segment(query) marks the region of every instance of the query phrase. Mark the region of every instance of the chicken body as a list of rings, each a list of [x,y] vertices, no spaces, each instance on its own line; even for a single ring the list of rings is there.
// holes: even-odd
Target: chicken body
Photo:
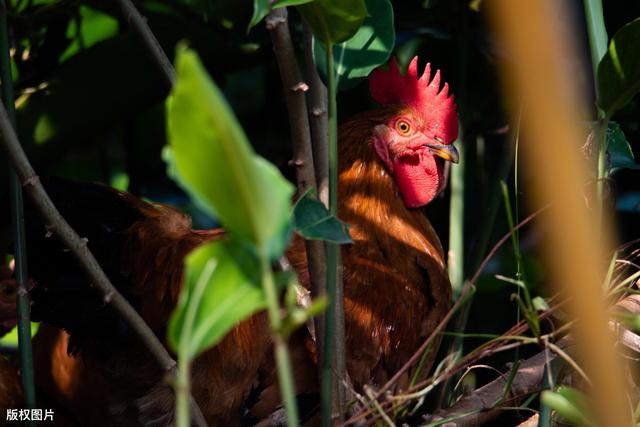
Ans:
[[[342,260],[344,268],[345,322],[348,373],[353,384],[359,392],[365,384],[383,385],[409,359],[445,315],[450,306],[451,290],[440,241],[429,221],[420,210],[407,208],[393,178],[375,152],[373,146],[373,130],[398,112],[396,108],[386,108],[362,114],[343,124],[339,131],[339,217],[349,225],[354,244],[342,246]],[[301,277],[305,279],[306,259],[303,242],[298,239],[286,254]],[[428,373],[432,358],[424,367],[423,374]]]
[[[339,217],[349,224],[354,244],[342,246],[348,373],[357,391],[367,384],[382,384],[406,362],[443,317],[450,305],[451,292],[440,241],[426,217],[416,207],[428,203],[443,187],[442,157],[452,159],[450,122],[422,114],[424,105],[399,103],[357,116],[339,127]],[[35,278],[33,317],[68,332],[44,327],[34,342],[37,378],[45,391],[72,411],[82,425],[166,425],[172,421],[174,397],[161,372],[128,327],[90,287],[87,278],[39,220],[27,221],[30,270]],[[181,291],[184,256],[203,242],[224,238],[223,230],[195,231],[185,215],[167,206],[151,204],[99,185],[63,183],[47,188],[58,208],[80,235],[88,238],[89,246],[110,278],[162,341],[166,335],[167,322]],[[262,312],[238,324],[217,346],[197,358],[192,365],[192,392],[211,426],[258,422],[280,406],[268,321]],[[293,336],[291,346],[298,394],[313,394],[317,388],[312,344],[303,331]],[[303,240],[297,238],[286,252],[305,285],[309,283]],[[397,72],[377,96],[381,97],[405,78]],[[96,389],[106,388],[103,401],[92,401]],[[445,97],[433,98],[451,110],[452,101]]]

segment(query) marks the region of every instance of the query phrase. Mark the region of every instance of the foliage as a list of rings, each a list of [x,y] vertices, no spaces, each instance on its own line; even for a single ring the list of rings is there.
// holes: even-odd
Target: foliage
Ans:
[[[253,245],[260,254],[268,253],[273,260],[282,254],[289,236],[290,202],[294,189],[270,163],[255,155],[244,133],[217,87],[210,81],[195,53],[187,50],[180,50],[176,60],[176,68],[179,78],[168,101],[168,132],[176,168],[182,185],[207,212],[218,217],[230,232]]]
[[[295,204],[293,212],[294,218],[294,224],[296,232],[306,239],[318,240],[323,240],[336,243],[352,243],[348,229],[348,225],[338,219],[330,214],[325,206],[315,196],[315,189],[310,189],[302,195],[300,199]]]
[[[316,0],[311,3],[299,6],[298,10],[309,25],[316,39],[326,46],[331,46],[349,39],[358,31],[368,13],[366,7],[364,0]]]
[[[389,58],[395,43],[395,31],[393,21],[393,9],[389,0],[366,0],[366,6],[369,13],[356,33],[349,39],[337,44],[333,47],[335,62],[334,70],[337,86],[339,90],[349,89],[354,87],[370,74],[375,68],[385,63]],[[324,44],[315,42],[313,52],[315,61],[321,74],[326,77],[326,54]]]
[[[602,59],[598,67],[597,77],[598,95],[598,104],[604,111],[607,117],[611,117],[616,111],[624,107],[640,89],[640,58],[637,54],[637,49],[640,42],[640,18],[625,25],[615,34],[610,43],[606,54]]]

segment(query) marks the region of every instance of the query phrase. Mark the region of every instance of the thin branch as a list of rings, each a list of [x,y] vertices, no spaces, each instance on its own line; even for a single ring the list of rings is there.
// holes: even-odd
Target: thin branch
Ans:
[[[146,20],[135,7],[131,0],[116,0],[130,27],[134,30],[141,40],[147,52],[153,61],[155,62],[162,73],[168,89],[172,88],[176,79],[176,74],[171,62],[147,24]]]
[[[49,225],[48,227],[71,252],[97,289],[104,298],[105,302],[110,303],[113,307],[141,339],[163,371],[175,377],[176,363],[154,333],[144,321],[112,284],[87,246],[87,240],[80,237],[65,220],[55,206],[45,191],[21,146],[7,113],[4,104],[0,104],[0,142],[6,151],[26,192],[39,212]],[[192,398],[192,416],[194,424],[201,426],[207,426],[202,414]]]
[[[305,48],[305,59],[307,79],[309,83],[310,101],[311,105],[310,114],[310,120],[312,140],[319,199],[328,207],[328,193],[329,189],[328,176],[328,106],[327,90],[318,73],[316,67],[313,57],[313,36],[309,27],[305,21],[304,26]]]
[[[288,111],[293,152],[293,159],[291,163],[295,168],[298,194],[302,194],[309,188],[317,189],[317,183],[314,168],[310,128],[305,93],[308,89],[308,85],[303,81],[296,58],[288,26],[288,14],[286,8],[272,9],[265,22],[270,34],[282,81]],[[314,298],[324,293],[326,264],[324,245],[321,241],[312,241],[305,241],[308,264],[311,294]],[[315,324],[316,338],[321,341],[322,329]]]

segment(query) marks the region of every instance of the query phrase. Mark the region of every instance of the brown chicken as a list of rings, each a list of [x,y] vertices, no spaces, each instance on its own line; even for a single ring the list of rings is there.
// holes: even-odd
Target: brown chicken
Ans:
[[[450,304],[450,287],[440,242],[429,222],[418,208],[430,202],[444,187],[444,160],[457,161],[457,154],[451,143],[457,136],[457,115],[446,85],[440,90],[439,71],[431,81],[429,67],[419,79],[416,58],[403,76],[393,60],[389,71],[376,70],[370,79],[370,90],[380,109],[358,115],[341,126],[339,133],[339,216],[349,224],[354,243],[343,247],[348,374],[357,390],[366,384],[381,384],[402,366],[445,314]],[[172,418],[173,395],[154,363],[129,329],[93,290],[70,256],[49,234],[38,218],[30,217],[27,222],[30,271],[34,277],[33,316],[53,326],[42,328],[34,342],[39,386],[74,413],[82,425],[113,425],[114,414],[121,416],[119,425],[166,425]],[[225,237],[223,230],[193,231],[188,218],[171,207],[147,203],[127,194],[96,185],[52,181],[47,188],[55,203],[79,234],[88,238],[90,247],[113,282],[160,337],[164,338],[168,319],[181,288],[184,255],[201,243]],[[269,327],[264,314],[258,314],[236,326],[220,344],[197,359],[192,369],[193,392],[210,425],[253,424],[278,406],[271,350]],[[312,396],[317,387],[308,338],[302,330],[291,342],[299,396]],[[301,239],[295,239],[286,254],[305,282],[306,256]]]
[[[430,223],[421,210],[415,208],[426,205],[441,191],[444,184],[444,160],[457,162],[458,154],[451,143],[457,138],[458,123],[455,105],[446,85],[440,91],[440,72],[431,80],[429,63],[421,78],[417,77],[417,57],[409,64],[407,74],[402,76],[393,58],[388,73],[379,68],[370,76],[369,83],[372,96],[382,108],[360,114],[341,125],[339,132],[339,217],[349,224],[354,244],[343,246],[347,371],[357,391],[365,384],[381,385],[407,361],[445,315],[450,305],[451,288],[440,241]],[[303,273],[306,261],[300,240],[287,252],[297,270]],[[437,351],[437,346],[430,351],[433,357]],[[430,368],[428,362],[422,374]]]

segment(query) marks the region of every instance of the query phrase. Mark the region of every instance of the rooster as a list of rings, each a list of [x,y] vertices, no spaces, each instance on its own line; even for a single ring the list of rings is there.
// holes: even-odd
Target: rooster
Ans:
[[[368,78],[372,98],[382,106],[375,110],[359,114],[341,125],[339,132],[339,163],[338,216],[349,225],[354,244],[343,246],[346,348],[347,371],[356,389],[360,391],[365,384],[382,384],[404,365],[445,315],[450,306],[451,288],[440,241],[429,221],[418,208],[428,204],[444,187],[444,161],[458,162],[458,154],[452,143],[458,136],[458,120],[453,97],[449,96],[447,83],[440,89],[440,71],[431,79],[429,63],[422,76],[418,77],[418,57],[409,64],[406,75],[401,75],[394,57],[387,72],[379,68]],[[287,254],[303,279],[306,263],[303,246],[298,240]],[[430,354],[435,357],[435,345]],[[423,373],[429,371],[426,363]]]
[[[378,68],[368,80],[373,99],[381,105],[378,109],[360,114],[343,124],[339,130],[339,217],[349,224],[354,244],[343,246],[347,359],[348,374],[355,388],[383,383],[406,362],[447,312],[451,291],[439,238],[419,208],[429,203],[444,187],[444,161],[457,161],[457,153],[452,144],[458,133],[456,109],[446,83],[441,90],[439,70],[431,80],[429,64],[420,78],[415,57],[404,76],[393,59],[388,72]],[[171,422],[173,397],[157,367],[128,328],[90,286],[85,276],[37,217],[27,217],[29,264],[35,285],[32,291],[33,317],[52,326],[43,326],[33,342],[39,386],[73,412],[83,425],[110,425],[115,410],[127,423],[118,425],[165,424]],[[46,188],[57,206],[80,235],[88,238],[88,244],[114,284],[132,304],[161,339],[165,337],[168,318],[176,304],[183,280],[183,259],[190,250],[207,241],[224,238],[224,230],[192,230],[188,217],[167,205],[152,204],[101,185],[51,181]],[[210,425],[251,423],[270,414],[280,404],[271,353],[270,329],[264,313],[259,313],[238,324],[218,345],[195,360],[192,370],[192,391]],[[308,396],[317,390],[312,343],[303,330],[291,339],[297,393]],[[308,285],[305,248],[301,239],[294,239],[286,253],[304,285]]]

